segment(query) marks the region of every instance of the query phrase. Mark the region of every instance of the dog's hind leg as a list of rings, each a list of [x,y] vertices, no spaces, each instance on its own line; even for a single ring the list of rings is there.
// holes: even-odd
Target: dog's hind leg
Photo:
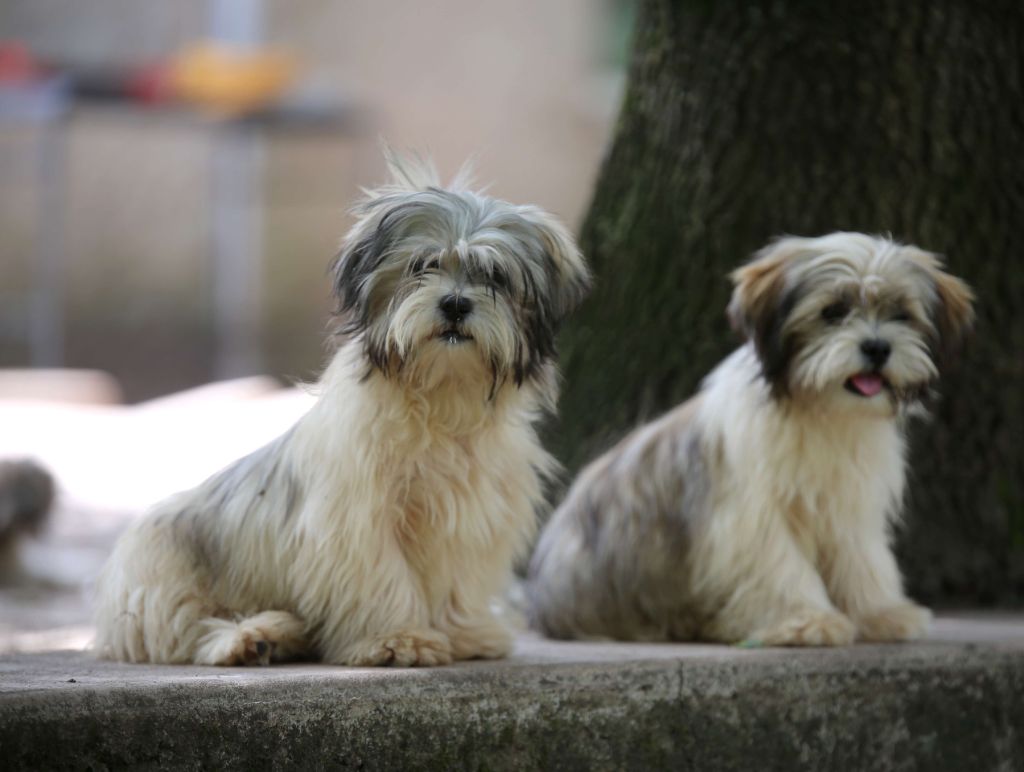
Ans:
[[[170,510],[139,522],[121,538],[97,583],[97,636],[95,645],[99,656],[127,661],[178,664],[190,663],[211,665],[260,664],[296,657],[305,652],[305,625],[298,617],[286,611],[246,612],[252,605],[238,606],[214,592],[214,575],[188,510]]]
[[[207,632],[198,622],[209,617],[221,615],[224,609],[208,592],[209,578],[172,529],[170,518],[160,516],[136,524],[120,539],[96,583],[96,639],[94,645],[99,656],[123,661],[180,664],[193,662],[198,640]]]
[[[212,665],[266,665],[273,661],[282,661],[302,656],[308,649],[304,622],[288,611],[266,611],[234,621],[213,616],[199,620],[198,624],[206,630],[197,643],[193,661],[197,664]]]

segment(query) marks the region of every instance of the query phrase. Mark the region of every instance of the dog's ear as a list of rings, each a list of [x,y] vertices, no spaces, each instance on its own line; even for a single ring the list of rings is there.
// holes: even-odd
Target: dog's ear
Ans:
[[[333,294],[336,301],[336,310],[340,313],[353,311],[359,303],[363,282],[367,273],[366,266],[371,262],[374,249],[374,235],[372,232],[359,237],[352,234],[345,241],[330,267]]]
[[[930,306],[930,319],[933,330],[931,345],[940,368],[949,364],[954,358],[974,321],[974,293],[965,282],[945,271],[940,256],[913,246],[906,246],[903,253],[924,272],[923,278],[932,294]]]
[[[550,295],[552,302],[551,308],[555,323],[559,322],[577,307],[587,294],[592,284],[592,278],[585,261],[573,237],[567,228],[553,217],[540,209],[528,206],[520,208],[520,215],[535,228],[541,242],[549,268],[548,272],[552,285]]]
[[[349,326],[353,328],[365,327],[369,311],[370,282],[386,256],[395,239],[395,224],[398,207],[388,210],[379,205],[378,201],[369,200],[356,210],[361,216],[345,238],[338,254],[331,265],[332,289],[336,302],[336,313],[350,317]]]
[[[932,278],[936,294],[936,300],[932,314],[937,334],[937,344],[940,366],[948,364],[956,355],[964,338],[972,327],[974,319],[974,294],[964,281],[937,267],[932,270]]]
[[[751,261],[729,274],[735,288],[726,314],[733,328],[746,339],[752,342],[762,367],[763,374],[776,393],[785,392],[787,371],[795,349],[795,342],[784,334],[784,324],[796,301],[797,291],[787,283],[787,267],[798,252],[803,240],[789,238],[778,241],[757,253]]]

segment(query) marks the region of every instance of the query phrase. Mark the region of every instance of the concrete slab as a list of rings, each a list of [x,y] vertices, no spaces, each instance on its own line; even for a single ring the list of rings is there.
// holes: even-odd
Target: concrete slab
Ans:
[[[1024,769],[1024,616],[954,615],[940,618],[929,641],[903,646],[860,645],[840,650],[741,649],[721,646],[551,642],[523,634],[511,659],[418,670],[342,668],[311,664],[245,669],[127,665],[95,661],[81,651],[0,656],[0,757],[5,768],[100,769],[119,767],[249,769],[271,767],[389,769],[949,769]]]

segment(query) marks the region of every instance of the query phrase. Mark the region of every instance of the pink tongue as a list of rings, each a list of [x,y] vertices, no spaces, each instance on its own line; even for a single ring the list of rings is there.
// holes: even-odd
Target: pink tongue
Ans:
[[[873,396],[879,393],[883,387],[883,379],[878,374],[858,374],[851,378],[852,383],[858,392],[865,396]]]

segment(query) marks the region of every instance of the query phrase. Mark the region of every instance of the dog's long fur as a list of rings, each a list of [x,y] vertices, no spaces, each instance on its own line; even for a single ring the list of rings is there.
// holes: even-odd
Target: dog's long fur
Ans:
[[[942,350],[954,344],[972,321],[972,295],[964,283],[942,271],[937,258],[919,249],[852,232],[812,239],[788,238],[776,242],[734,273],[735,291],[728,313],[749,340],[709,375],[700,393],[660,419],[633,432],[583,471],[542,535],[532,562],[528,587],[533,624],[554,637],[609,637],[622,639],[752,641],[776,645],[841,645],[854,640],[903,640],[924,633],[930,614],[907,599],[889,543],[891,527],[900,514],[905,482],[904,422],[937,376]],[[880,367],[871,362],[863,341],[890,343],[892,352]]]
[[[471,192],[458,183],[442,189],[430,165],[392,159],[395,182],[366,195],[333,270],[343,342],[319,383],[317,404],[288,433],[201,484],[158,505],[121,538],[97,585],[98,654],[121,660],[196,664],[252,664],[303,656],[350,665],[433,665],[466,658],[504,656],[510,647],[510,635],[489,606],[534,534],[544,478],[555,464],[539,443],[532,424],[555,403],[554,337],[559,321],[580,300],[590,281],[582,259],[566,229],[535,207],[515,206]],[[443,303],[462,303],[449,316]]]

